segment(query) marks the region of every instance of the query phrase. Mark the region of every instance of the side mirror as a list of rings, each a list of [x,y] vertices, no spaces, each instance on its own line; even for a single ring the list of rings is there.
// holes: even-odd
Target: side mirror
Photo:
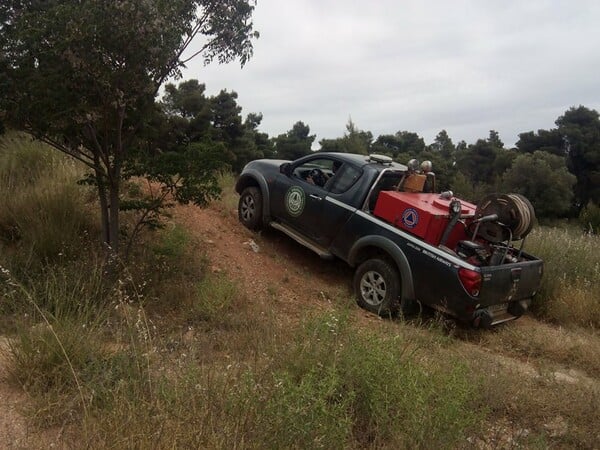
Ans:
[[[280,173],[284,174],[289,177],[292,173],[292,167],[290,163],[284,163],[280,165],[279,170],[280,168]]]

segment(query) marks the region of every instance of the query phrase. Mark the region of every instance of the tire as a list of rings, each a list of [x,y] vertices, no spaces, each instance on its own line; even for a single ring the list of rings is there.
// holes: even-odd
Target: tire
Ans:
[[[238,217],[240,222],[249,229],[257,231],[263,227],[262,213],[263,209],[263,205],[262,194],[259,188],[252,186],[244,189],[241,194],[238,204]]]
[[[399,274],[395,266],[391,262],[381,259],[369,259],[361,264],[355,272],[353,285],[358,305],[367,310],[380,316],[388,317],[397,315],[400,304],[401,283]]]

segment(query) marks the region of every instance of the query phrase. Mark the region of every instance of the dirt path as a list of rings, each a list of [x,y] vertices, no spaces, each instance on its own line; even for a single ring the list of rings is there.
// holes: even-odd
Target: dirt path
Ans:
[[[3,448],[23,448],[27,436],[25,420],[18,411],[20,406],[24,400],[24,396],[22,392],[6,383],[6,375],[7,357],[9,349],[7,338],[0,337],[0,405],[2,405],[2,414],[0,414],[0,446]]]
[[[10,345],[6,337],[0,336],[0,406],[1,410],[0,417],[0,449],[46,449],[50,448],[59,449],[67,448],[61,439],[62,429],[48,429],[40,431],[29,426],[28,422],[21,413],[22,409],[27,407],[28,399],[25,393],[20,389],[10,384],[7,380],[7,367],[9,360]]]
[[[340,296],[348,297],[351,285],[352,270],[340,261],[334,262],[322,260],[316,254],[300,245],[281,233],[271,230],[266,230],[260,233],[253,233],[239,224],[236,213],[218,208],[205,209],[182,207],[177,210],[177,218],[187,229],[204,242],[212,272],[224,272],[240,283],[248,296],[254,301],[261,302],[264,309],[272,309],[292,320],[298,319],[307,306],[307,302],[311,302],[311,307],[326,309],[331,301]]]

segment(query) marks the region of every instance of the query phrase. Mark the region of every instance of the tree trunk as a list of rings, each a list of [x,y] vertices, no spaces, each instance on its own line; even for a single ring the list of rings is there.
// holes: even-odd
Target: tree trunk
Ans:
[[[110,244],[109,217],[108,202],[106,186],[105,180],[101,173],[96,169],[96,180],[99,198],[100,206],[101,218],[102,240],[104,245],[109,246]]]
[[[114,256],[117,256],[119,251],[119,212],[120,200],[119,195],[120,187],[119,178],[111,180],[109,187],[110,191],[109,218],[109,244],[111,252]]]

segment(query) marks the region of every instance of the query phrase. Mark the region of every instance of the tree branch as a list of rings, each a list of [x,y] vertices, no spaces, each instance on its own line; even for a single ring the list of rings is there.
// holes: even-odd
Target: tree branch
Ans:
[[[181,56],[200,31],[212,13],[214,8],[215,7],[211,5],[198,20],[190,33],[165,67],[165,70],[156,81],[154,95],[157,94],[160,87],[175,67],[179,64],[178,62]],[[187,58],[182,64],[189,61],[192,58]],[[196,52],[193,57],[197,56],[200,52]],[[207,45],[203,46],[202,51],[206,48]]]
[[[35,138],[51,146],[61,152],[77,160],[92,169],[102,169],[101,167],[97,167],[92,158],[82,152],[74,151],[63,145],[59,143],[53,139],[47,136],[36,137],[34,133],[30,129],[26,129],[26,132]]]
[[[207,43],[199,50],[193,54],[189,57],[182,61],[181,64],[184,64],[188,62],[193,59],[204,51],[209,45],[209,43]]]

